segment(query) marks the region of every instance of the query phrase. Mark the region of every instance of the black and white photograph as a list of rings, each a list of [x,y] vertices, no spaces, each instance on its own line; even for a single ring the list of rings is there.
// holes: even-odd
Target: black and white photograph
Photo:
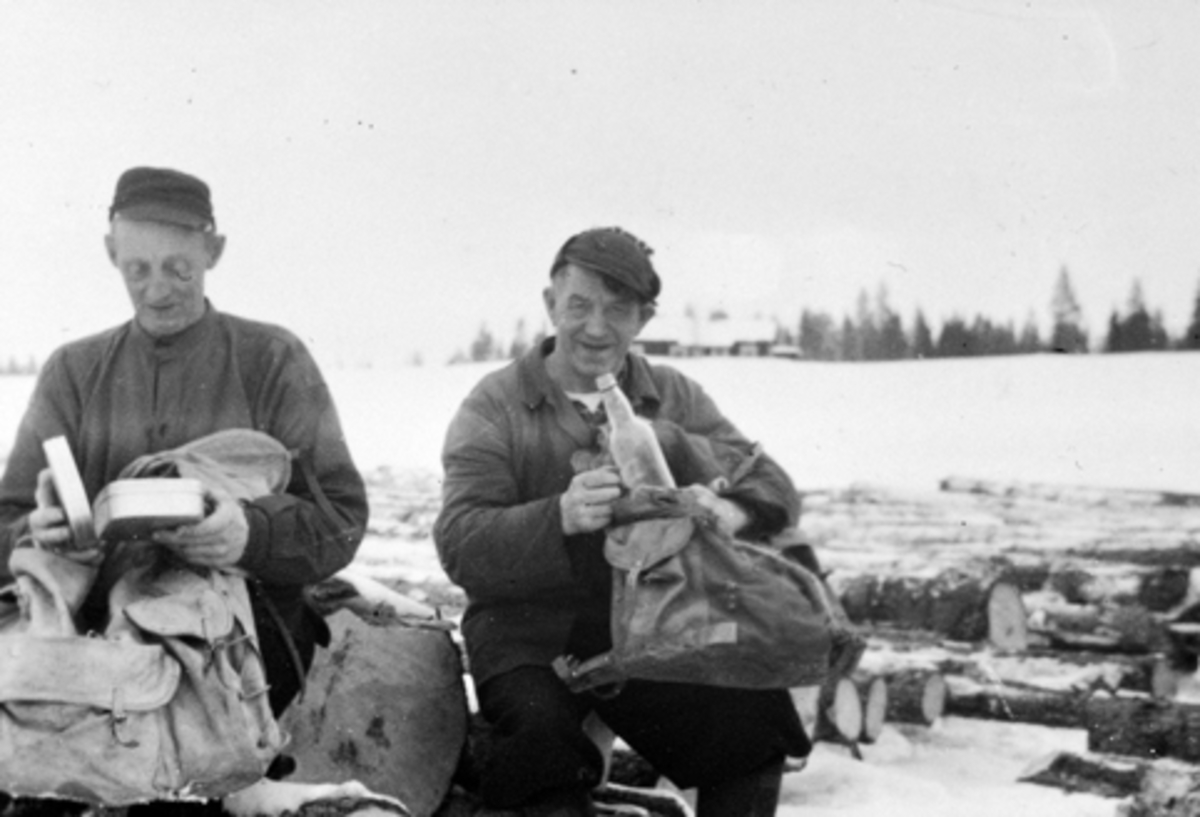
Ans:
[[[875,817],[1193,817],[1200,813],[1200,6],[1198,0],[346,0],[49,0],[0,3],[0,817]]]

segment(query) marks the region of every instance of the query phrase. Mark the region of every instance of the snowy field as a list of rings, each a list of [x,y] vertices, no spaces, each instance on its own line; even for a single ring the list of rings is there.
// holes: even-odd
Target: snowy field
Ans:
[[[1200,492],[1200,354],[1163,353],[1072,357],[1055,355],[888,363],[837,364],[766,359],[686,359],[671,362],[700,381],[745,434],[760,441],[786,466],[801,489],[839,486],[859,482],[932,489],[945,475]],[[328,373],[352,447],[362,466],[439,468],[438,452],[447,421],[463,397],[491,363],[450,367]]]
[[[839,365],[778,360],[686,359],[674,364],[703,383],[729,417],[785,465],[803,490],[865,483],[933,491],[944,476],[1200,492],[1200,353],[1075,357],[1046,356],[965,360]],[[820,744],[804,771],[786,776],[781,817],[928,817],[1058,815],[1070,817],[1113,816],[1118,802],[1014,782],[1025,765],[1055,749],[1085,750],[1084,732],[950,718],[929,729],[891,728],[856,761],[842,747]],[[327,372],[354,455],[363,471],[437,476],[443,430],[462,398],[492,363],[449,367]],[[431,542],[370,538],[360,553],[360,561],[382,575],[413,574],[416,581],[440,575]],[[33,383],[30,378],[0,378],[0,457],[6,452]]]

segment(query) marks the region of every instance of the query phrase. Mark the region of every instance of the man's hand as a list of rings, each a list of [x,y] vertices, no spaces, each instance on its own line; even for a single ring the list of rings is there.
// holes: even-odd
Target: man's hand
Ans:
[[[750,523],[750,518],[747,512],[735,502],[718,496],[710,486],[699,484],[688,485],[684,490],[693,495],[698,504],[712,513],[716,521],[718,530],[731,538]],[[714,485],[719,485],[723,480],[714,480]]]
[[[198,523],[168,531],[158,531],[153,536],[154,540],[170,549],[185,562],[211,568],[227,568],[235,566],[244,554],[248,542],[249,526],[244,510],[238,502],[227,494],[210,493],[205,497],[214,507],[211,513]]]
[[[591,532],[604,528],[611,522],[613,514],[613,504],[622,492],[619,474],[615,466],[610,465],[577,474],[560,500],[563,534],[568,535]]]
[[[45,468],[39,472],[35,492],[35,509],[29,514],[28,521],[30,536],[38,547],[55,552],[74,561],[84,564],[93,564],[100,558],[101,552],[98,542],[85,549],[81,549],[82,543],[73,542],[73,535],[66,515],[54,486],[51,468]]]

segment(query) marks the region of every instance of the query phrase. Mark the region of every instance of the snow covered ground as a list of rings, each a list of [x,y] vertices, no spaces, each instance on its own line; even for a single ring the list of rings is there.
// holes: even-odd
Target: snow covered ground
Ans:
[[[749,436],[761,441],[788,469],[801,489],[867,482],[932,490],[940,478],[957,473],[977,477],[1200,492],[1200,354],[1161,353],[1073,357],[1053,355],[889,363],[838,364],[767,359],[682,359],[671,363],[700,381],[727,414]],[[437,469],[442,433],[451,414],[479,376],[494,363],[449,367],[328,373],[352,444],[363,468],[384,464]]]
[[[917,490],[935,490],[940,479],[951,475],[1110,487],[1149,488],[1200,493],[1200,353],[1072,357],[1050,356],[865,364],[831,364],[773,360],[711,359],[674,361],[679,368],[701,381],[728,416],[786,466],[803,490],[863,482]],[[885,814],[899,817],[1109,816],[1115,813],[1116,802],[1014,782],[1028,763],[1055,749],[1084,750],[1083,732],[948,718],[931,729],[891,728],[856,761],[841,747],[820,744],[804,771],[787,775],[780,813],[784,817],[853,817]],[[327,372],[354,456],[363,470],[437,475],[442,434],[456,407],[479,377],[498,363],[461,366]],[[373,538],[364,543],[359,561],[381,576],[406,575],[419,582],[441,576],[431,542]],[[30,378],[0,378],[0,457],[7,449],[33,383]]]

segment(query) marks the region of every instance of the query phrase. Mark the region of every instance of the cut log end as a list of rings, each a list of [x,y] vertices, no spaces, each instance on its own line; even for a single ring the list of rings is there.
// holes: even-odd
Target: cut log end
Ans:
[[[906,669],[887,675],[888,687],[887,720],[929,726],[934,724],[944,714],[948,690],[942,674],[934,670]]]
[[[856,743],[862,734],[863,726],[863,707],[857,688],[850,678],[842,677],[823,688],[816,729],[816,739],[849,744]]]
[[[987,601],[988,640],[995,648],[1008,652],[1019,652],[1025,650],[1028,645],[1027,616],[1019,589],[1013,584],[1003,581],[997,581],[990,589]]]
[[[854,679],[862,705],[862,727],[860,737],[861,742],[868,744],[874,743],[881,735],[885,726],[888,702],[888,683],[883,677],[864,674],[855,674]]]

